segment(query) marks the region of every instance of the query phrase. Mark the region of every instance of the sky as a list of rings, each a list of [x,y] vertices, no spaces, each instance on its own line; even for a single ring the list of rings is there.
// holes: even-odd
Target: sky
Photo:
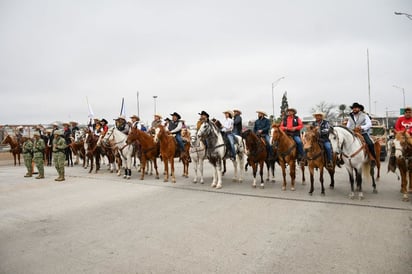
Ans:
[[[106,1],[0,0],[0,124],[44,124],[56,121],[75,121],[87,123],[90,105],[96,118],[104,118],[111,123],[120,113],[121,104],[124,97],[126,116],[138,114],[143,122],[152,122],[155,110],[165,118],[177,111],[188,124],[194,124],[199,117],[198,113],[204,110],[217,119],[222,119],[224,110],[241,109],[244,122],[257,119],[257,109],[279,117],[282,94],[287,92],[289,106],[296,108],[299,116],[310,116],[313,109],[322,102],[335,105],[343,104],[350,106],[354,101],[364,104],[367,112],[378,115],[399,115],[399,110],[404,104],[412,106],[412,20],[402,15],[395,15],[394,11],[412,14],[412,0],[283,0],[162,0]]]

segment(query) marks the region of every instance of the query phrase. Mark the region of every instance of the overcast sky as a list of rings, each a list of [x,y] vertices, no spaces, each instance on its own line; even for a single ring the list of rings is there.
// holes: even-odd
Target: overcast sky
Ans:
[[[412,104],[412,21],[405,16],[394,15],[395,11],[412,14],[412,0],[341,0],[284,0],[206,0],[88,1],[0,0],[0,124],[39,123],[75,120],[85,124],[88,114],[87,97],[95,116],[111,121],[119,115],[122,98],[125,97],[126,115],[139,114],[144,122],[153,120],[155,95],[157,112],[166,117],[175,110],[189,123],[195,123],[201,110],[207,111],[212,117],[223,118],[222,111],[235,108],[242,110],[244,121],[257,119],[256,110],[263,110],[272,115],[272,83],[281,77],[285,77],[276,84],[274,90],[275,116],[279,115],[281,95],[287,90],[289,106],[296,108],[301,116],[310,115],[313,108],[322,101],[335,105],[357,102],[364,104],[369,112],[385,115],[386,110],[398,112],[403,103],[403,92],[392,85],[404,88],[407,106]],[[369,49],[371,89],[368,93],[367,49]]]

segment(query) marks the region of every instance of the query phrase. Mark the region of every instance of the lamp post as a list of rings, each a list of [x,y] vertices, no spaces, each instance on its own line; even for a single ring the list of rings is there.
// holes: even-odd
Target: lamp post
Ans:
[[[276,80],[277,81],[272,82],[272,109],[273,121],[275,118],[274,102],[274,90],[275,86],[279,83],[279,81],[285,78],[286,77],[281,77]]]
[[[155,95],[154,97],[153,95],[154,103],[154,115],[156,115],[156,99],[159,97]]]
[[[405,97],[405,92],[404,88],[394,85],[393,86],[393,87],[398,89],[402,90],[403,96],[403,108],[407,107],[406,106]]]
[[[399,12],[394,12],[395,15],[405,15],[408,19],[412,20],[412,15],[410,14]]]

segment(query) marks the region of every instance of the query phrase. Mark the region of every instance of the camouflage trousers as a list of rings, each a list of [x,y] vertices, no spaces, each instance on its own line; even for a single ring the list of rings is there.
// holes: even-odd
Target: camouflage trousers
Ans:
[[[32,154],[23,154],[24,163],[27,169],[27,173],[30,174],[32,174],[33,170],[32,169],[32,159],[33,159],[31,155]]]
[[[53,158],[55,165],[55,167],[58,173],[59,177],[63,177],[64,179],[64,173],[65,158],[65,154],[61,152],[57,152],[59,153],[53,153]]]
[[[43,157],[36,157],[36,155],[33,159],[34,162],[38,169],[39,173],[40,176],[44,176],[44,161]]]

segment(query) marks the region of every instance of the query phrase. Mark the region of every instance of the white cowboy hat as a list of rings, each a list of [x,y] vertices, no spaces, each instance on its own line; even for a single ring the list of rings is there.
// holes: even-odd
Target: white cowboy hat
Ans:
[[[263,111],[259,110],[255,112],[260,113],[264,115],[265,116],[267,116],[267,113]]]
[[[227,111],[223,111],[223,114],[227,113],[231,116],[233,116],[233,112],[230,110],[225,110]]]
[[[242,114],[242,112],[238,109],[234,109],[233,112],[239,112],[237,113]]]
[[[323,119],[325,117],[325,113],[324,113],[320,111],[316,111],[311,115],[314,117],[318,116],[316,115],[321,115]]]

